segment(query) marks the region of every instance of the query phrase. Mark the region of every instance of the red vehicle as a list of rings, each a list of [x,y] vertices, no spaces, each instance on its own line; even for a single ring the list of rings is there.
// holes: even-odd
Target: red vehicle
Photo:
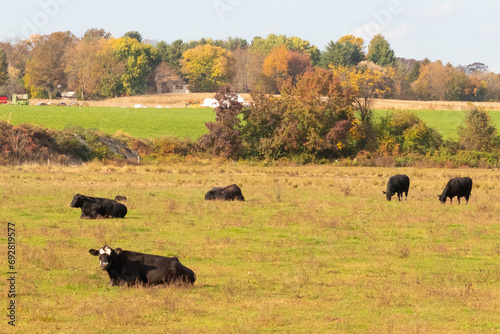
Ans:
[[[7,96],[0,96],[0,104],[7,104]]]

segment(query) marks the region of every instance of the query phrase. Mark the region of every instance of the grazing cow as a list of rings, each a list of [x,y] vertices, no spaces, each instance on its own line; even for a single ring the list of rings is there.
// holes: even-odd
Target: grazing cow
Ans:
[[[460,205],[460,197],[465,197],[467,205],[469,199],[473,183],[471,178],[467,177],[459,177],[457,178],[453,178],[449,180],[444,189],[441,195],[438,195],[440,201],[444,204],[449,196],[450,200],[450,204],[452,203],[452,199],[456,196]]]
[[[123,250],[119,248],[113,249],[106,245],[98,250],[90,248],[89,253],[95,256],[99,256],[100,266],[102,270],[106,270],[110,278],[109,284],[113,286],[125,284],[128,285],[138,284],[149,285],[177,283],[193,284],[196,279],[195,273],[190,269],[181,264],[177,257],[166,257],[135,252]]]
[[[408,192],[410,181],[409,177],[404,174],[400,175],[395,175],[391,177],[388,181],[386,191],[383,191],[388,201],[391,201],[391,197],[397,193],[399,202],[401,201],[404,191],[407,201]]]
[[[90,219],[103,218],[123,218],[127,214],[127,210],[126,206],[114,200],[103,198],[91,197],[83,195],[78,194],[74,196],[73,200],[70,205],[72,207],[80,207],[82,214],[80,218]]]
[[[221,200],[232,201],[234,200],[245,201],[240,188],[235,184],[225,187],[215,187],[211,190],[207,192],[205,196],[205,200]]]
[[[117,195],[114,200],[117,201],[126,201],[127,199],[127,197],[121,195]]]

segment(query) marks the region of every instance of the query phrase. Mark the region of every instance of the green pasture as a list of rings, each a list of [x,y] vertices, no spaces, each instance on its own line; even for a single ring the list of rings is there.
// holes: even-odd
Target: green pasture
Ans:
[[[443,139],[450,139],[457,140],[458,136],[457,132],[458,126],[464,124],[465,115],[465,111],[449,110],[413,110],[412,112],[424,122],[427,126],[437,130],[443,137]],[[489,111],[492,123],[500,131],[500,111]],[[375,119],[380,116],[384,116],[389,112],[396,112],[398,111],[377,110],[374,111]]]
[[[118,131],[126,133],[133,137],[140,138],[152,138],[166,136],[195,139],[208,132],[204,122],[215,121],[215,115],[211,109],[205,108],[143,108],[139,109],[133,108],[105,107],[68,107],[46,106],[22,106],[0,105],[0,120],[9,122],[16,125],[26,123],[42,126],[51,129],[61,130],[67,127],[78,126],[85,128],[97,129],[105,133],[112,135]]]
[[[3,232],[0,243],[6,259],[8,221],[16,227],[17,323],[15,328],[8,327],[4,316],[0,332],[29,333],[492,333],[500,331],[500,223],[500,177],[497,170],[437,169],[345,168],[332,166],[264,167],[233,163],[219,164],[180,164],[149,166],[116,166],[92,163],[81,166],[36,166],[0,167],[0,191]],[[97,258],[90,255],[87,250],[104,246],[166,256],[176,256],[197,274],[195,286],[142,287],[109,287],[107,273],[100,270]],[[123,219],[80,220],[80,209],[68,207],[75,193],[112,198],[119,194],[127,197],[128,215]],[[440,204],[437,197],[450,177],[468,175],[474,180],[470,205]],[[387,201],[382,193],[389,176],[405,172],[411,179],[408,201]],[[246,202],[207,202],[202,198],[212,186],[239,184]],[[5,295],[7,281],[3,275],[0,286]],[[7,272],[6,261],[2,261],[2,273]],[[5,313],[8,301],[2,298]]]
[[[73,126],[80,126],[84,128],[94,128],[111,135],[119,131],[124,132],[133,137],[142,138],[152,138],[164,136],[185,137],[195,139],[208,132],[204,123],[215,120],[215,115],[212,108],[176,108],[168,109],[144,108],[140,109],[130,108],[100,107],[77,107],[35,106],[22,106],[0,105],[0,121],[8,121],[15,125],[25,123],[43,126],[50,129],[62,129]],[[465,111],[458,111],[414,110],[413,112],[429,126],[437,130],[442,134],[444,139],[457,139],[457,127],[464,122]],[[500,130],[500,111],[489,111],[492,121],[495,126]],[[375,110],[375,120],[390,111],[384,110]]]

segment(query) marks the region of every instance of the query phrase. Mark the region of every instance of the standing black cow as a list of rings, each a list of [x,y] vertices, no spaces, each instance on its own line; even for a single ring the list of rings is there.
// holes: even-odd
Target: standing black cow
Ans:
[[[119,248],[113,249],[106,245],[98,250],[90,248],[89,253],[95,256],[99,256],[100,266],[102,270],[106,270],[110,278],[109,284],[113,286],[125,284],[127,285],[140,284],[149,285],[168,284],[177,282],[188,284],[193,284],[196,279],[195,273],[190,269],[181,264],[177,257],[166,257],[123,250]]]
[[[70,205],[72,207],[80,207],[82,214],[80,218],[92,219],[101,218],[124,218],[127,213],[127,207],[124,205],[114,200],[103,198],[91,197],[83,195],[78,194],[74,196],[74,197]]]
[[[460,197],[465,197],[467,205],[469,199],[473,183],[471,178],[467,177],[459,177],[457,178],[453,178],[449,180],[444,189],[441,195],[438,195],[440,201],[444,204],[449,196],[450,200],[450,204],[452,203],[452,199],[456,196],[460,205]]]
[[[235,184],[225,187],[215,187],[211,190],[207,192],[205,196],[205,200],[223,200],[230,201],[234,200],[245,201],[240,188]]]
[[[397,193],[399,202],[401,200],[404,192],[407,200],[409,186],[410,184],[410,180],[408,176],[404,174],[400,175],[395,175],[391,177],[388,181],[386,191],[383,191],[388,201],[391,201],[391,197]]]

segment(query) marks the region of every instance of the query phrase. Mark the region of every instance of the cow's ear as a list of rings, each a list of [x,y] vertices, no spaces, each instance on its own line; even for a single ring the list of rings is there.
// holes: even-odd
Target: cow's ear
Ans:
[[[121,248],[117,248],[114,250],[117,255],[120,255],[122,253],[122,249]]]
[[[382,190],[383,194],[387,194],[385,193],[387,192],[383,191]]]
[[[90,249],[89,252],[91,255],[96,256],[99,254],[99,251],[95,249]]]

